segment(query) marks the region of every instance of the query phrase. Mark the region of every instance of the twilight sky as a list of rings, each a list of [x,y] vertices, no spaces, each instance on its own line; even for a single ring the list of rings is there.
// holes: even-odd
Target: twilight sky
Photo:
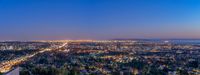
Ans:
[[[130,39],[139,38],[151,38],[170,39],[174,38],[189,39],[200,39],[200,0],[0,0],[0,40],[49,40],[53,39],[57,40],[62,39],[113,39],[126,38]]]

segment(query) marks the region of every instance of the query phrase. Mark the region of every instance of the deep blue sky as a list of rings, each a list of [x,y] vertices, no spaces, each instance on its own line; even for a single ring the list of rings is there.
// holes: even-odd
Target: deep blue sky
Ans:
[[[0,40],[38,40],[61,39],[103,39],[134,38],[159,38],[163,39],[170,38],[186,38],[190,39],[193,38],[195,39],[200,38],[200,0],[64,0],[4,0],[0,0]]]

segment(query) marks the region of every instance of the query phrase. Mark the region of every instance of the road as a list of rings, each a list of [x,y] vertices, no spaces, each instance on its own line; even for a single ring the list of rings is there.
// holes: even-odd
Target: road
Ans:
[[[5,73],[13,69],[14,66],[18,65],[23,62],[27,60],[40,53],[42,53],[48,51],[54,50],[55,49],[47,48],[42,50],[41,50],[32,54],[27,55],[19,57],[20,58],[17,58],[10,60],[0,63],[0,73]],[[63,45],[58,46],[58,49],[63,47],[67,45],[67,41],[66,43],[61,44]]]

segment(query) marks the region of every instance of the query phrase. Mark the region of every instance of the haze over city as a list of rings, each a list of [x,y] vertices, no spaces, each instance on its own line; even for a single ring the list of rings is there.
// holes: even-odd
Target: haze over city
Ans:
[[[200,20],[200,0],[138,0],[47,0],[0,0],[0,36],[1,34],[0,40],[49,40],[78,39],[117,39],[121,38],[126,39],[143,38],[174,39],[172,38],[191,39],[199,39],[200,37],[199,32],[200,24],[199,20]]]

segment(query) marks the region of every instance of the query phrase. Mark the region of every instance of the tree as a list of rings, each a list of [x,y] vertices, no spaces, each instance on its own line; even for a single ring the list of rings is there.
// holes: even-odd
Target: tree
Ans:
[[[64,67],[60,68],[59,73],[59,75],[68,75],[69,74],[68,70],[66,66],[62,66]]]
[[[68,75],[79,75],[79,71],[77,71],[74,67],[70,72],[70,74]]]
[[[54,66],[50,66],[52,67],[48,68],[48,75],[58,75],[59,74],[59,70]]]
[[[30,75],[29,71],[27,70],[22,70],[21,72],[20,70],[20,75]]]
[[[179,75],[189,75],[187,71],[185,70],[178,70]]]

